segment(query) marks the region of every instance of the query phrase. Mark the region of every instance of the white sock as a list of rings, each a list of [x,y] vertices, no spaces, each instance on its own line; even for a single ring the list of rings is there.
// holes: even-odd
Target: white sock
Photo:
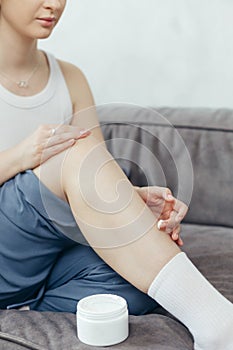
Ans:
[[[186,326],[192,334],[194,338],[194,350],[233,350],[233,305],[214,288],[197,269],[188,258],[185,253],[181,252],[169,261],[162,269],[156,277],[149,288],[148,294]]]

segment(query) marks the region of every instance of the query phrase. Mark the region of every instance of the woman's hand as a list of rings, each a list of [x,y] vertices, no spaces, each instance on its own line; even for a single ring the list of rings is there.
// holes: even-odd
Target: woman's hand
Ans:
[[[16,146],[19,157],[20,167],[21,171],[24,171],[28,169],[32,169],[38,166],[43,163],[50,158],[59,153],[67,149],[73,145],[78,139],[87,137],[90,133],[90,131],[82,129],[76,126],[67,125],[63,125],[45,124],[47,125],[42,125],[37,128],[36,131]]]
[[[178,244],[176,245],[182,246],[183,242],[180,236],[180,224],[187,212],[189,208],[185,204],[174,197],[169,189],[167,188],[155,186],[149,187],[136,187],[137,192],[150,208],[158,221],[158,228],[163,231],[169,234],[173,240]]]

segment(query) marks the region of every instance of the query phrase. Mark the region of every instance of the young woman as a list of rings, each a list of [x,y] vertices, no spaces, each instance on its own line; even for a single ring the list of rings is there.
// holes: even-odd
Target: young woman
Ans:
[[[233,322],[233,308],[231,303],[215,290],[193,265],[186,255],[180,251],[179,224],[186,211],[186,206],[173,198],[167,189],[155,188],[134,188],[108,152],[104,144],[95,112],[93,99],[85,78],[79,69],[68,63],[55,60],[53,56],[37,49],[37,40],[48,37],[61,16],[65,6],[66,0],[0,0],[0,111],[1,115],[0,142],[0,226],[0,260],[1,264],[0,281],[0,308],[12,308],[26,305],[35,310],[75,311],[76,302],[85,295],[106,292],[121,295],[127,299],[131,313],[140,314],[152,311],[159,303],[187,326],[194,338],[194,348],[200,350],[233,349],[233,338],[231,330]],[[156,223],[160,218],[165,219],[164,231],[158,230]],[[91,247],[77,243],[81,236],[78,227]],[[162,213],[158,214],[158,203],[163,205]]]

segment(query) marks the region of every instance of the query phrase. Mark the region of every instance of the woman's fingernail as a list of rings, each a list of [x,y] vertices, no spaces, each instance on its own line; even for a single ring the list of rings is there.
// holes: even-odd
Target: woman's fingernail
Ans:
[[[164,221],[163,220],[159,220],[157,224],[157,228],[160,230],[163,226],[164,228]]]
[[[174,197],[170,194],[168,194],[167,197],[169,200],[174,199]]]
[[[90,134],[90,130],[85,129],[81,129],[80,132],[80,134],[81,136],[86,134]]]

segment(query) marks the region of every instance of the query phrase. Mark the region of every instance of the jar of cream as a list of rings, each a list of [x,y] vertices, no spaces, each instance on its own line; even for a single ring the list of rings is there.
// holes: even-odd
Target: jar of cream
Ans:
[[[98,294],[86,297],[80,300],[77,305],[77,334],[80,341],[86,344],[94,346],[110,346],[124,341],[129,336],[128,315],[128,310],[126,300],[122,297],[111,294]]]

